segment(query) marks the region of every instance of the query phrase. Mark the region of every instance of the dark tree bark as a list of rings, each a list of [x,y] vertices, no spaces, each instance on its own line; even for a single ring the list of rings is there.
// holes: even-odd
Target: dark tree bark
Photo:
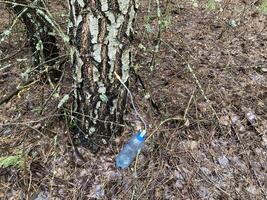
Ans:
[[[57,38],[51,33],[54,33],[53,28],[48,20],[44,16],[40,14],[40,9],[44,8],[42,1],[36,0],[13,0],[14,4],[7,4],[9,9],[17,16],[19,16],[19,19],[25,24],[27,31],[27,35],[33,55],[33,62],[35,66],[38,66],[44,62],[49,65],[53,65],[55,63],[55,59],[59,54],[59,49],[57,46]],[[28,6],[23,6],[19,4],[27,5]],[[39,9],[35,9],[38,7]]]
[[[94,151],[98,150],[105,142],[111,136],[121,131],[120,125],[123,121],[123,117],[126,101],[126,92],[122,85],[114,76],[114,71],[119,74],[123,83],[127,84],[129,75],[129,70],[131,63],[131,48],[132,28],[136,10],[136,0],[69,0],[70,6],[70,21],[69,30],[72,47],[72,61],[74,84],[74,105],[73,109],[75,116],[76,127],[75,136],[82,144],[87,146]]]

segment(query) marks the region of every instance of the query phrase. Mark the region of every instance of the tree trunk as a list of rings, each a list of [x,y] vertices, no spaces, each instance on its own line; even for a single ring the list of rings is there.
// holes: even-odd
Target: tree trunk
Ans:
[[[30,43],[30,45],[33,55],[33,62],[35,66],[38,66],[44,62],[49,65],[53,65],[55,63],[55,59],[59,54],[59,50],[57,46],[57,41],[55,37],[52,33],[53,33],[53,29],[49,21],[41,13],[41,9],[44,8],[42,1],[36,0],[13,0],[14,4],[7,4],[10,10],[17,16],[19,16],[19,19],[25,24],[27,31],[27,37]],[[38,9],[33,6],[38,6]],[[28,6],[22,6],[23,4]]]
[[[120,132],[122,127],[118,124],[122,124],[126,101],[126,91],[118,80],[114,77],[114,71],[119,74],[123,83],[128,84],[129,70],[131,63],[131,51],[132,29],[136,11],[136,0],[69,0],[70,10],[70,18],[69,31],[72,47],[72,61],[74,84],[74,105],[73,109],[76,128],[74,131],[74,135],[82,145],[88,146],[92,151],[96,151],[113,135]]]

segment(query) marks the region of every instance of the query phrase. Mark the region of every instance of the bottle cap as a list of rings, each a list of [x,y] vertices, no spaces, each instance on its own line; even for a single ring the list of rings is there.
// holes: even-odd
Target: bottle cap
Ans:
[[[137,134],[136,139],[137,137],[137,140],[141,141],[141,142],[145,140],[145,136],[143,135],[141,131],[140,130]]]

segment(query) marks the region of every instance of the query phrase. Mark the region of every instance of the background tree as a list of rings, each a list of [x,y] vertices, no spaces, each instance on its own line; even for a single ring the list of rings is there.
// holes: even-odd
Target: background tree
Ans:
[[[8,8],[25,24],[27,32],[27,36],[32,52],[33,62],[35,66],[39,66],[43,63],[53,65],[55,62],[55,58],[59,57],[59,49],[57,45],[57,40],[55,36],[55,31],[52,22],[47,15],[45,11],[46,7],[43,1],[35,0],[12,0],[14,1],[7,4]]]

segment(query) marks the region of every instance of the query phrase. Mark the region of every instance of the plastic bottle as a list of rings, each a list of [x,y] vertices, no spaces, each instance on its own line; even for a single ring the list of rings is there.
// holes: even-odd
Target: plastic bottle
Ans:
[[[135,158],[139,150],[143,147],[145,139],[145,135],[146,131],[139,131],[138,133],[131,137],[131,138],[127,144],[125,145],[116,158],[116,166],[119,168],[124,169],[128,167],[130,167],[129,166]]]

